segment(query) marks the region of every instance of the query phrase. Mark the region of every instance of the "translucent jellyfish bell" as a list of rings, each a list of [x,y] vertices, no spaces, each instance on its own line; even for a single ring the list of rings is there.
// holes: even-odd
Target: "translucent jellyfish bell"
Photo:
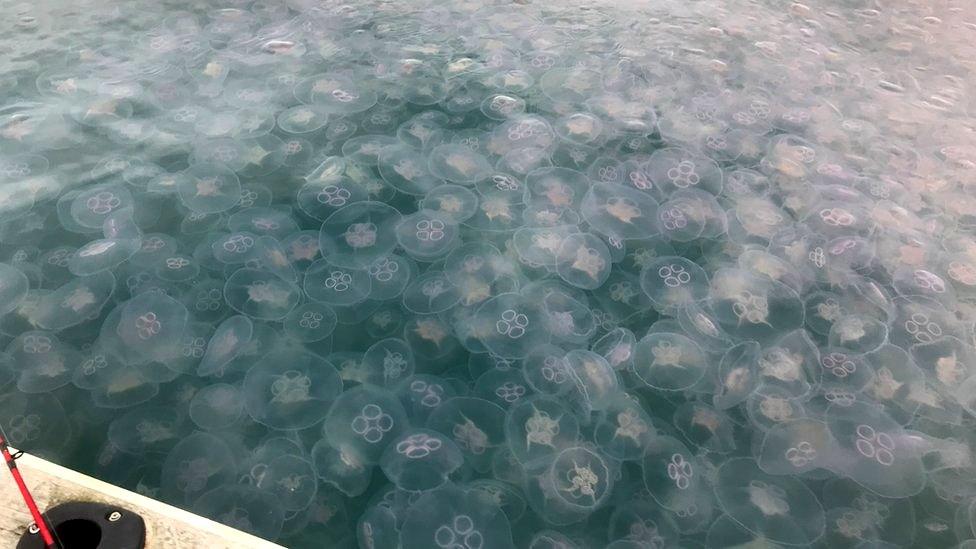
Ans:
[[[378,259],[390,254],[396,246],[395,231],[401,220],[401,215],[395,208],[379,202],[368,201],[351,204],[341,208],[327,218],[320,231],[319,242],[320,249],[333,265],[351,268],[365,268]]]
[[[331,335],[337,325],[337,316],[333,309],[327,305],[321,303],[309,302],[297,307],[283,320],[284,332],[302,342],[311,343],[323,340]]]
[[[560,277],[569,284],[582,289],[594,289],[600,287],[609,277],[611,265],[610,251],[605,243],[594,235],[586,233],[577,233],[570,235],[563,239],[555,255],[556,270]]]
[[[372,477],[373,466],[364,462],[358,455],[347,449],[339,450],[331,446],[326,439],[320,439],[313,447],[310,454],[313,466],[319,479],[346,495],[352,497],[362,494],[367,488]]]
[[[25,394],[24,392],[8,391],[0,397],[0,421],[4,425],[6,442],[20,449],[42,455],[57,455],[73,440],[71,423],[60,400],[52,394]]]
[[[59,330],[79,324],[98,313],[113,294],[116,286],[116,278],[111,272],[105,271],[91,276],[75,278],[53,291],[41,297],[33,314],[34,321],[39,326],[54,330]]]
[[[368,270],[344,268],[334,265],[325,259],[320,259],[309,266],[305,273],[303,284],[305,292],[311,300],[334,306],[348,306],[361,302],[367,298],[371,289],[371,278]]]
[[[606,503],[613,489],[616,475],[616,467],[612,461],[590,449],[578,446],[565,449],[551,459],[536,462],[537,467],[530,469],[526,487],[527,500],[534,511],[554,524],[569,524],[583,520]]]
[[[461,451],[451,439],[438,432],[426,429],[409,429],[389,444],[384,451],[380,460],[380,466],[386,476],[400,489],[412,491],[427,491],[438,487],[446,482],[450,474],[462,466],[464,461]]]
[[[376,92],[356,82],[347,76],[333,73],[325,73],[310,77],[298,83],[294,89],[294,96],[304,103],[310,105],[315,105],[323,111],[330,114],[342,115],[362,112],[373,106],[377,100]]]
[[[362,385],[341,393],[329,409],[323,425],[323,434],[329,440],[331,445],[343,452],[350,452],[364,463],[373,464],[379,462],[384,450],[408,428],[408,418],[400,402],[392,392],[372,385]]]
[[[317,478],[311,463],[302,457],[289,454],[283,454],[272,458],[259,473],[255,486],[273,495],[278,506],[286,511],[294,512],[302,510],[309,506],[317,493]]]
[[[241,200],[241,186],[238,177],[231,169],[219,164],[199,163],[190,166],[184,173],[185,177],[180,180],[178,190],[182,203],[192,211],[201,214],[217,213],[229,210]]]
[[[594,441],[611,457],[620,460],[631,460],[638,459],[643,456],[646,448],[656,436],[656,431],[652,424],[650,417],[638,402],[618,392],[615,399],[599,413],[593,432]]]
[[[200,496],[193,504],[191,508],[194,513],[211,518],[231,527],[268,540],[278,539],[285,519],[284,512],[274,495],[250,486],[229,484],[215,487]]]
[[[189,415],[192,421],[201,429],[208,431],[225,429],[234,425],[243,415],[243,398],[239,388],[233,385],[225,384],[213,384],[200,389],[194,396],[190,403],[189,410]]]
[[[825,422],[811,418],[802,418],[777,424],[767,431],[757,455],[757,463],[762,470],[773,475],[797,475],[830,465],[834,456],[836,444]]]
[[[641,288],[651,300],[657,310],[664,313],[672,312],[679,308],[705,300],[708,296],[708,275],[699,265],[683,257],[668,256],[659,258],[646,264],[641,271]]]
[[[423,494],[406,510],[399,538],[400,546],[404,549],[418,549],[463,547],[489,549],[514,549],[508,518],[498,506],[486,503],[482,495],[450,484]]]
[[[256,319],[267,320],[279,320],[285,318],[298,303],[301,296],[301,290],[294,284],[280,278],[269,272],[250,268],[237,269],[227,280],[224,289],[224,296],[230,306],[239,312]]]
[[[377,157],[378,170],[383,180],[401,192],[411,195],[423,195],[434,190],[443,183],[443,179],[429,170],[427,160],[419,150],[400,144],[395,144],[383,148]]]
[[[19,270],[5,263],[0,263],[0,316],[4,315],[9,312],[17,308],[20,303],[27,295],[29,288],[29,283],[26,275]]]
[[[733,452],[737,446],[734,437],[732,420],[727,414],[700,402],[686,402],[677,408],[672,417],[672,422],[685,439],[700,449],[720,454],[727,454]]]
[[[796,292],[784,284],[738,269],[721,269],[713,275],[709,295],[709,301],[723,329],[733,336],[756,340],[760,342],[768,341],[780,334],[803,326],[804,316],[804,306]]]
[[[741,343],[729,349],[722,357],[718,370],[717,391],[713,398],[713,405],[720,410],[728,409],[745,401],[758,385],[759,377],[757,373],[758,363],[761,356],[761,348],[758,343],[750,341]]]
[[[186,326],[188,315],[185,305],[160,292],[150,291],[138,295],[123,305],[117,329],[118,335],[126,345],[142,354],[148,360],[164,361],[168,357],[175,355]]]
[[[487,178],[491,172],[491,167],[487,160],[480,154],[466,147],[459,145],[440,145],[432,150],[428,158],[428,168],[433,175],[454,183],[467,184],[472,184]]]
[[[926,477],[920,453],[913,445],[913,436],[909,434],[882,409],[862,402],[842,406],[834,403],[826,410],[825,417],[830,432],[837,442],[838,452],[829,467],[881,496],[890,497],[907,497],[917,494],[925,487]]]
[[[263,360],[250,368],[244,379],[243,390],[246,410],[254,420],[274,429],[302,429],[313,426],[325,417],[329,406],[342,390],[342,382],[336,370],[328,361],[304,351],[292,350],[276,350],[265,356]]]
[[[81,355],[70,345],[61,341],[52,332],[28,331],[20,334],[8,345],[6,350],[16,367],[17,373],[17,387],[21,392],[30,394],[50,392],[71,383],[73,370],[81,361]]]
[[[389,338],[374,343],[364,354],[362,361],[362,369],[366,375],[361,382],[390,387],[394,387],[403,380],[413,375],[415,367],[415,361],[412,350],[404,340],[396,338]]]
[[[575,445],[579,432],[579,422],[569,409],[564,406],[557,398],[546,396],[535,396],[524,399],[509,409],[505,423],[505,432],[509,447],[518,461],[524,464],[555,455],[563,449]]]
[[[715,162],[708,158],[686,150],[674,148],[665,148],[655,152],[648,161],[648,170],[653,182],[667,193],[682,189],[695,188],[704,190],[714,195],[719,195],[723,187],[723,175],[721,170]]]
[[[505,411],[497,405],[484,399],[468,397],[455,397],[446,401],[431,414],[427,422],[427,427],[451,436],[465,455],[466,459],[478,470],[487,470],[492,451],[505,443],[504,427],[505,421]]]
[[[591,186],[584,197],[580,209],[585,220],[602,233],[624,239],[644,239],[658,234],[656,219],[657,215],[658,203],[648,195],[637,190],[620,185],[603,183],[599,183]]]
[[[199,363],[197,370],[197,376],[221,375],[227,365],[243,351],[244,347],[250,343],[254,330],[252,321],[248,317],[241,315],[235,315],[226,319],[217,326],[206,347],[206,351],[201,354],[202,358]]]
[[[526,356],[534,347],[548,342],[548,335],[545,328],[544,315],[538,303],[533,303],[528,299],[518,294],[507,293],[497,296],[483,303],[475,314],[487,321],[493,321],[492,328],[481,334],[479,339],[493,354],[505,358],[520,358]]]
[[[751,458],[733,458],[722,464],[717,473],[716,495],[719,504],[729,516],[748,530],[773,542],[791,545],[812,544],[823,535],[825,527],[824,510],[814,494],[800,480],[789,477],[775,477],[763,472]]]
[[[165,454],[185,436],[189,433],[192,427],[178,411],[168,406],[144,406],[131,409],[112,421],[108,429],[108,438],[113,445],[124,452],[140,455],[153,454]]]
[[[209,490],[234,483],[237,479],[237,463],[232,450],[222,439],[210,434],[197,432],[182,439],[167,455],[162,467],[160,498],[166,501],[181,505],[188,505]]]
[[[395,230],[396,240],[407,255],[418,261],[429,262],[443,257],[456,247],[459,237],[459,227],[452,219],[430,210],[423,210],[404,217],[397,225]]]
[[[703,378],[707,370],[706,357],[698,345],[692,340],[680,334],[663,332],[651,334],[644,337],[636,344],[633,369],[636,376],[645,384],[654,388],[671,391],[687,389]]]

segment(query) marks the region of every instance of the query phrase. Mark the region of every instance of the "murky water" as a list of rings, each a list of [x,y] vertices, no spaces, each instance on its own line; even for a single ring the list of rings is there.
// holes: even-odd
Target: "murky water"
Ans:
[[[530,548],[801,546],[832,547],[951,547],[976,545],[973,418],[976,413],[976,218],[973,65],[976,54],[976,8],[963,1],[849,2],[462,2],[0,3],[0,419],[14,446],[291,547]]]

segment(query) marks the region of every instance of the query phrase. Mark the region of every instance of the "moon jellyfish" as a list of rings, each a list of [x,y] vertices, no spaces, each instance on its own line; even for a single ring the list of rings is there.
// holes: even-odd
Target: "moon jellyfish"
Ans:
[[[766,342],[778,334],[802,327],[804,318],[804,306],[796,292],[784,284],[767,279],[762,278],[742,270],[732,269],[721,269],[712,276],[709,301],[723,329],[734,336]]]
[[[295,337],[298,341],[309,343],[320,341],[330,336],[337,325],[337,317],[335,312],[325,304],[310,302],[297,307],[288,314],[283,322],[285,333]]]
[[[242,389],[246,411],[254,420],[273,429],[283,430],[308,428],[322,421],[329,410],[329,406],[342,391],[342,382],[336,370],[328,361],[301,350],[276,350],[264,356],[261,361],[250,368],[245,376]]]
[[[825,528],[824,510],[814,494],[799,480],[789,477],[774,477],[761,471],[754,460],[746,458],[733,458],[722,464],[717,473],[716,497],[721,508],[732,518],[746,529],[771,541],[791,545],[812,544],[823,535]]]
[[[505,412],[501,407],[484,399],[468,397],[456,397],[448,400],[430,414],[427,421],[427,427],[446,434],[451,437],[465,455],[466,461],[470,461],[475,469],[486,471],[493,451],[504,444],[505,440],[504,428]]]
[[[193,503],[191,508],[194,512],[203,516],[212,517],[217,521],[238,530],[270,540],[277,539],[281,532],[285,517],[279,501],[273,494],[249,486],[228,484],[215,487],[201,495]]]
[[[241,315],[236,315],[226,319],[217,326],[208,342],[202,340],[198,346],[195,340],[190,340],[191,353],[198,354],[202,357],[197,368],[197,375],[204,376],[221,374],[226,366],[243,351],[244,347],[251,341],[253,333],[253,323],[249,318]],[[206,351],[196,349],[202,347],[206,343]]]
[[[506,358],[520,358],[526,356],[534,347],[548,342],[543,315],[539,304],[517,294],[507,293],[492,298],[481,305],[476,314],[487,321],[493,321],[493,330],[489,329],[479,338],[485,347],[498,356]]]
[[[843,406],[834,403],[826,410],[825,419],[831,434],[837,442],[837,453],[830,467],[838,472],[877,494],[886,497],[906,497],[917,494],[924,488],[926,476],[920,453],[914,446],[913,435],[909,434],[882,409],[861,402]]]
[[[409,429],[389,444],[384,451],[380,460],[380,467],[384,473],[399,489],[413,491],[425,491],[434,489],[445,483],[450,475],[462,465],[464,461],[461,451],[451,439],[438,432],[426,429]]]
[[[432,211],[423,210],[403,218],[396,227],[396,240],[407,255],[418,261],[429,262],[445,256],[456,246],[459,231],[459,227],[449,218]]]
[[[595,236],[585,233],[577,233],[568,236],[562,240],[555,255],[556,270],[560,277],[569,284],[579,288],[592,290],[601,286],[608,279],[610,272],[610,253],[605,243]]]
[[[508,445],[516,459],[521,463],[526,464],[553,456],[561,450],[575,445],[579,432],[579,421],[557,398],[546,396],[534,396],[520,401],[508,410],[504,426]]]
[[[223,212],[229,210],[241,200],[241,186],[237,175],[231,169],[219,164],[201,163],[192,165],[184,172],[185,177],[179,182],[178,191],[182,203],[192,211],[201,214],[209,214]]]
[[[371,278],[368,270],[344,268],[334,265],[326,259],[320,259],[309,266],[305,273],[303,284],[303,289],[311,300],[334,306],[347,306],[359,303],[366,299],[371,289]]]
[[[665,313],[672,312],[684,306],[703,301],[708,298],[708,275],[699,265],[685,258],[669,256],[659,258],[650,262],[642,268],[640,282],[641,288],[650,299],[658,311]]]
[[[761,354],[761,348],[757,342],[748,341],[737,345],[729,349],[721,358],[718,371],[717,390],[713,398],[713,405],[720,410],[728,409],[744,402],[755,389],[759,382],[757,370]]]
[[[286,453],[273,458],[260,470],[255,486],[273,495],[278,506],[288,512],[300,511],[309,506],[317,493],[317,483],[316,474],[311,464],[306,460],[300,457]]]
[[[16,309],[21,302],[27,295],[29,288],[29,283],[25,274],[17,269],[5,263],[0,263],[0,316],[4,315],[9,312]]]
[[[349,452],[362,462],[372,465],[379,462],[384,450],[408,428],[408,419],[400,402],[392,392],[372,385],[362,385],[344,392],[336,398],[328,410],[323,427],[323,434],[329,440],[330,444],[341,452]]]
[[[428,159],[428,166],[431,173],[436,176],[454,183],[467,184],[475,183],[484,179],[490,175],[491,167],[483,156],[472,150],[459,145],[440,145],[432,150]]]
[[[486,549],[514,549],[509,522],[502,510],[494,504],[487,504],[481,496],[472,490],[465,490],[453,485],[446,485],[437,489],[426,492],[406,509],[399,538],[400,546],[405,549],[469,547],[480,547]]]
[[[183,304],[160,292],[151,291],[137,295],[123,305],[117,329],[117,333],[125,345],[139,353],[147,359],[161,361],[174,354],[186,327],[188,312]]]
[[[590,187],[583,198],[580,209],[585,220],[600,232],[622,239],[640,239],[654,236],[659,233],[656,223],[658,203],[648,195],[637,190],[620,185],[603,183],[597,183]]]
[[[4,427],[5,440],[17,449],[40,455],[56,455],[74,440],[72,432],[72,424],[60,400],[52,394],[26,394],[22,392],[8,392],[0,396],[0,422]]]
[[[687,402],[678,407],[673,415],[672,420],[675,426],[685,439],[698,448],[721,454],[733,452],[736,448],[733,432],[733,423],[728,415],[703,403]]]
[[[355,453],[347,449],[337,449],[331,446],[325,439],[321,439],[312,447],[311,456],[313,466],[318,478],[323,482],[333,487],[348,496],[353,497],[362,494],[367,488],[372,477],[373,465],[365,462]]]
[[[428,163],[421,151],[401,144],[392,144],[381,149],[377,158],[378,171],[383,180],[396,189],[405,194],[419,196],[434,191],[442,186],[443,180],[440,176],[434,175],[428,168]]]
[[[206,431],[216,431],[231,427],[238,422],[243,415],[243,397],[239,388],[228,384],[219,383],[207,386],[197,391],[190,403],[188,412],[191,419],[196,426]]]
[[[236,271],[227,279],[224,289],[224,295],[229,305],[237,311],[253,318],[263,320],[279,320],[287,316],[300,300],[300,291],[297,286],[270,273],[254,269],[243,268]]]
[[[571,524],[583,520],[605,504],[613,490],[616,468],[613,462],[592,450],[582,447],[571,447],[561,451],[554,458],[537,462],[530,472],[525,488],[527,499],[532,509],[553,524]]]
[[[114,185],[101,185],[87,188],[76,196],[70,206],[71,216],[75,222],[86,229],[101,229],[106,218],[116,211],[133,208],[135,203],[129,190],[122,186]]]
[[[165,454],[190,433],[191,427],[179,411],[167,406],[145,406],[131,409],[115,419],[109,425],[108,436],[111,443],[121,451],[137,455]]]
[[[636,376],[645,384],[654,388],[671,391],[687,389],[703,378],[707,370],[706,357],[697,344],[685,336],[675,333],[658,333],[645,336],[636,344],[633,369]]]
[[[112,296],[116,288],[116,277],[108,270],[91,276],[75,278],[55,290],[40,297],[32,316],[38,326],[53,330],[61,330],[81,323],[97,314]]]
[[[28,331],[21,334],[7,345],[6,351],[15,365],[17,376],[17,388],[22,392],[30,394],[49,392],[69,384],[73,376],[73,371],[82,361],[80,353],[69,344],[61,341],[54,333],[41,331]]]
[[[231,447],[221,439],[208,433],[197,432],[184,438],[168,453],[162,466],[160,496],[165,501],[186,506],[210,490],[231,484],[236,480],[238,464]]]
[[[330,263],[338,267],[357,268],[365,268],[381,257],[389,255],[396,246],[395,231],[401,219],[400,213],[392,207],[382,203],[369,201],[351,204],[341,208],[327,218],[321,228],[319,239],[319,247],[324,256],[328,257]]]
[[[803,418],[788,421],[775,425],[767,431],[757,455],[757,464],[765,472],[775,475],[786,475],[801,474],[830,465],[836,449],[836,444],[825,422],[814,419]]]

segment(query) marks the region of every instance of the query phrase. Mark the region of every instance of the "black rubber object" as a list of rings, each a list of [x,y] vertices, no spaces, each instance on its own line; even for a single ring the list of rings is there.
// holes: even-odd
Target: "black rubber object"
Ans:
[[[141,516],[126,509],[94,502],[68,502],[54,507],[43,513],[56,538],[61,544],[61,549],[143,549],[145,542],[145,523]],[[24,532],[17,545],[17,549],[47,549],[39,533],[32,533],[29,529]],[[114,513],[118,513],[118,520],[110,520]]]

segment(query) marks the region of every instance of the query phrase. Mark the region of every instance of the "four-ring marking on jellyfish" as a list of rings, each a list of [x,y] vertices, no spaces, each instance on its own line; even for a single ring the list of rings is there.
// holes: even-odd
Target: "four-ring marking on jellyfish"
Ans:
[[[683,455],[679,453],[674,453],[671,457],[666,467],[668,476],[675,484],[679,490],[684,490],[688,488],[694,473],[691,463],[685,459]]]
[[[769,310],[768,302],[766,296],[755,294],[744,290],[732,296],[732,312],[739,320],[740,325],[744,321],[754,324],[764,324],[771,327],[773,326],[768,322]]]
[[[895,445],[894,438],[887,433],[876,429],[866,424],[858,424],[855,430],[855,448],[861,455],[870,460],[874,460],[882,466],[890,466],[894,463],[895,457],[894,451]]]
[[[484,538],[481,532],[474,528],[474,523],[470,516],[466,515],[455,515],[451,521],[438,527],[434,533],[434,540],[437,546],[443,549],[482,549],[484,542]]]
[[[500,334],[515,339],[519,339],[524,335],[529,323],[528,316],[513,309],[507,309],[502,312],[500,319],[496,323],[496,331]]]
[[[383,438],[385,433],[390,431],[394,426],[394,421],[391,415],[385,412],[379,405],[371,403],[363,406],[361,413],[354,418],[351,423],[351,428],[353,432],[362,436],[365,441],[372,444],[379,442]]]
[[[799,468],[804,467],[813,461],[817,456],[816,448],[808,441],[803,440],[784,451],[784,456],[794,467]]]
[[[410,459],[422,459],[437,451],[441,448],[443,443],[441,439],[429,435],[425,433],[418,433],[410,436],[396,444],[395,450],[400,454]]]

